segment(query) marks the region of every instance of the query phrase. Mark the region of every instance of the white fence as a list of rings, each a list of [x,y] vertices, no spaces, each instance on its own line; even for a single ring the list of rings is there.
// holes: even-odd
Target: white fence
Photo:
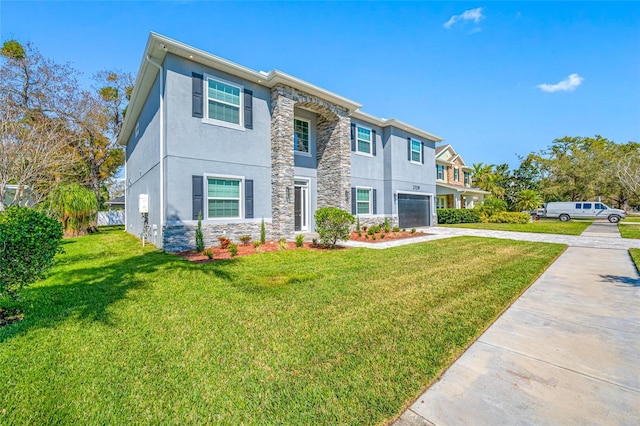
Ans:
[[[98,212],[97,222],[98,226],[121,225],[125,225],[125,218],[124,211],[108,211],[104,212]]]

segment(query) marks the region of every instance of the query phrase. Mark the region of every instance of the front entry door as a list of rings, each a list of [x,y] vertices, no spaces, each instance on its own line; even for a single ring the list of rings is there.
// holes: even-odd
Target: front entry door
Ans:
[[[308,181],[294,181],[294,228],[296,232],[308,231]]]

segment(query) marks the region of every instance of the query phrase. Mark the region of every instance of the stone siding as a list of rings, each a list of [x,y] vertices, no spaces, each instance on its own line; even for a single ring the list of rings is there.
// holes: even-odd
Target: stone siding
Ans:
[[[366,226],[368,227],[374,225],[383,225],[385,217],[360,217],[360,226]],[[393,216],[387,216],[389,223],[392,228],[399,225],[399,219],[397,216],[391,217]],[[353,227],[354,231],[356,227],[355,222]]]
[[[240,222],[242,223],[214,224],[202,224],[203,240],[206,248],[214,247],[219,245],[218,237],[223,236],[230,239],[234,243],[239,244],[241,235],[250,235],[253,241],[260,241],[261,222]],[[176,252],[195,249],[195,233],[198,225],[179,225],[165,227],[164,238],[164,250],[168,252]],[[274,234],[272,228],[271,223],[265,222],[266,239],[274,239]]]

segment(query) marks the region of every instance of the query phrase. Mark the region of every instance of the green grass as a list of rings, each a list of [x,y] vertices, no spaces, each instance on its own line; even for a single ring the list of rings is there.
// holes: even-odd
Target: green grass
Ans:
[[[493,230],[520,232],[543,233],[569,235],[580,235],[593,221],[577,221],[561,222],[558,220],[542,220],[531,222],[524,224],[487,223],[476,223],[445,225],[439,225],[437,226]]]
[[[118,229],[66,241],[65,251],[48,279],[24,290],[25,320],[0,329],[0,424],[375,424],[394,417],[430,383],[563,251],[565,246],[467,237],[404,246],[386,250],[283,251],[206,264],[194,264],[147,247]]]
[[[635,264],[637,270],[640,272],[640,248],[632,248],[628,250]]]
[[[626,224],[618,224],[618,228],[620,232],[622,238],[627,238],[640,239],[640,225],[636,225],[634,224],[630,225]]]
[[[621,221],[622,223],[627,222],[636,223],[640,222],[640,217],[636,216],[632,216],[632,217],[627,216],[626,218]]]

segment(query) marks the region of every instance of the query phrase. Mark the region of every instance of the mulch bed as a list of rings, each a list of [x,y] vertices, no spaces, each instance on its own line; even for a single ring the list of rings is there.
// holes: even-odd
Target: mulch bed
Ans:
[[[368,232],[362,231],[360,236],[358,236],[357,232],[352,232],[349,240],[371,243],[377,243],[410,238],[429,235],[429,234],[419,231],[412,233],[408,231],[390,232],[386,233],[382,232],[374,234],[376,240],[374,240],[372,235],[367,235]]]
[[[0,308],[0,327],[6,326],[11,324],[22,320],[24,316],[20,310],[16,309],[10,309]]]
[[[213,254],[213,259],[210,259],[205,255],[194,250],[185,251],[176,253],[175,254],[194,263],[205,263],[212,262],[215,260],[223,260],[232,258],[231,254],[228,249],[223,249],[219,247],[209,248]],[[260,245],[258,249],[254,248],[252,244],[247,245],[237,244],[238,252],[235,257],[240,257],[247,256],[259,253],[271,252],[281,250],[277,241],[266,241],[264,245]],[[323,250],[323,247],[315,246],[311,243],[305,242],[302,247],[296,247],[295,242],[287,242],[285,250],[301,250],[305,249],[310,250]]]

